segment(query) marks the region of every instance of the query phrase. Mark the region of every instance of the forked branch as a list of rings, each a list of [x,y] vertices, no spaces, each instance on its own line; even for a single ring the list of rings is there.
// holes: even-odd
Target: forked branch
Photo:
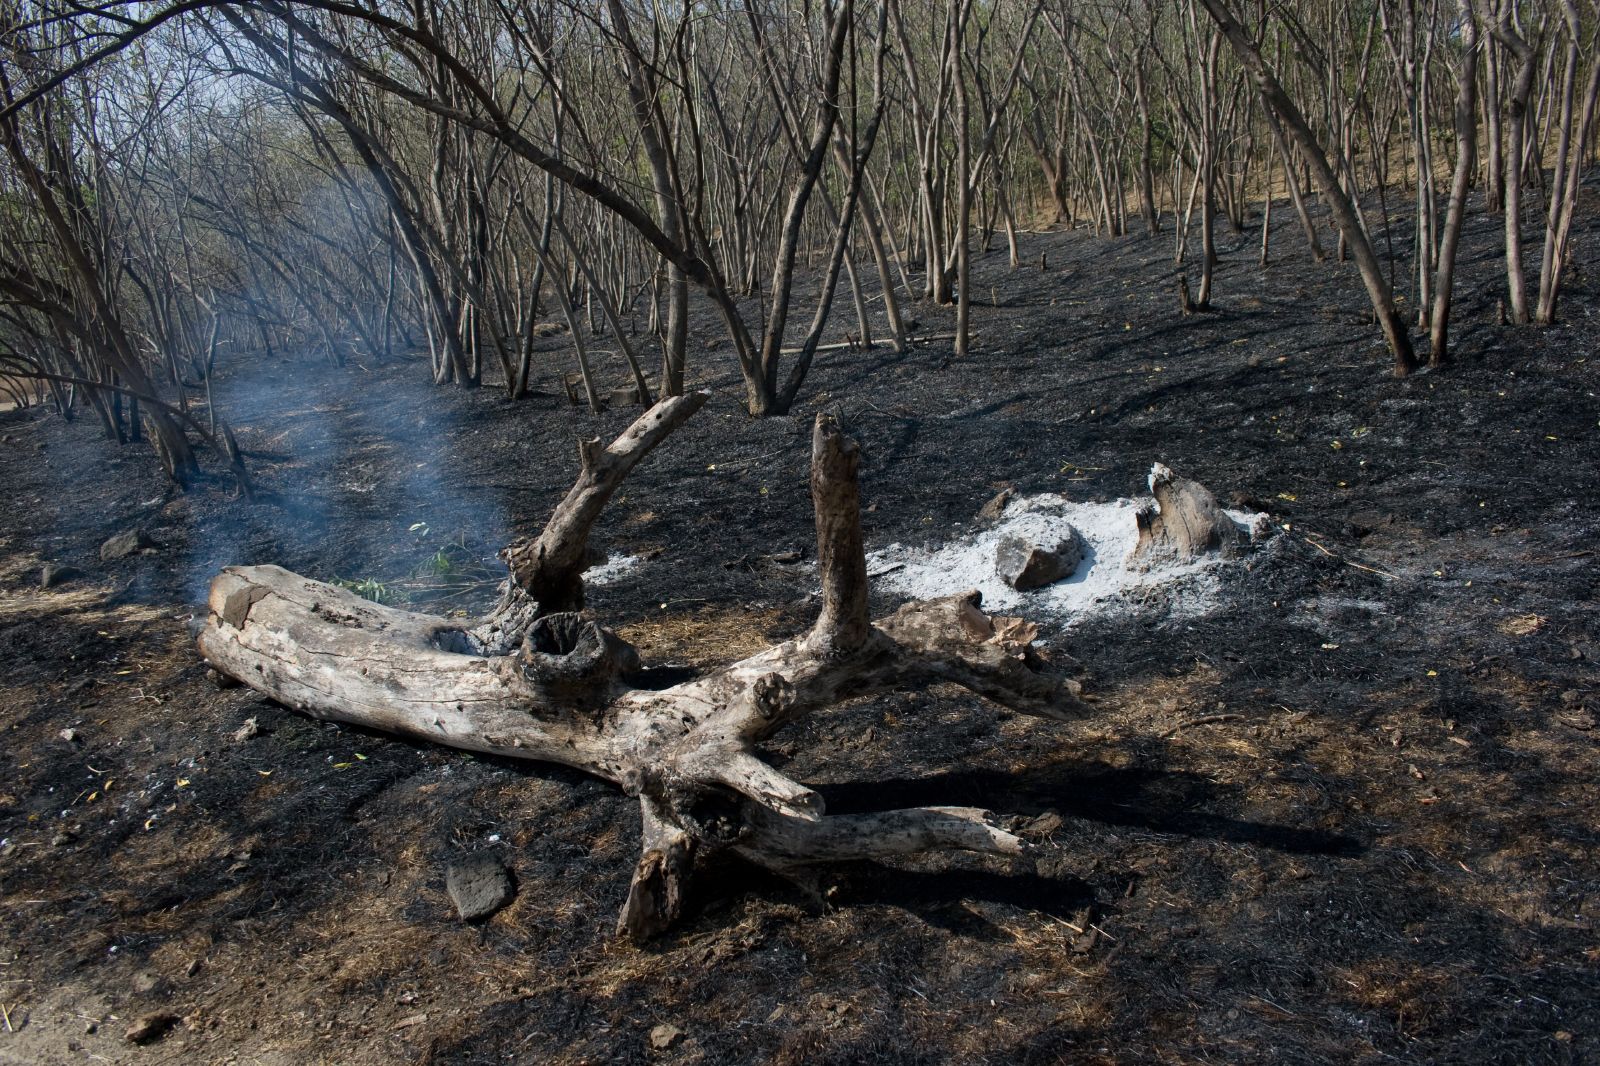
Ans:
[[[1017,644],[983,612],[977,592],[908,605],[874,625],[867,614],[867,582],[859,513],[858,449],[831,418],[819,417],[814,431],[812,484],[822,588],[820,617],[808,634],[661,691],[633,686],[639,659],[632,647],[585,615],[542,610],[506,654],[484,654],[466,632],[442,619],[390,609],[274,567],[230,567],[214,581],[199,650],[213,667],[315,717],[357,724],[477,751],[575,766],[616,783],[642,803],[642,848],[618,931],[637,939],[657,933],[680,917],[696,856],[726,849],[771,869],[952,848],[1006,855],[1022,853],[1023,841],[990,824],[984,811],[959,806],[827,817],[820,795],[761,760],[757,746],[790,723],[850,698],[948,681],[1024,713],[1062,720],[1083,712],[1077,684],[1051,674],[1027,643]],[[608,448],[586,445],[579,479],[539,539],[508,551],[518,588],[571,590],[579,579],[586,536],[601,505],[639,458],[704,400],[685,396],[660,405]]]

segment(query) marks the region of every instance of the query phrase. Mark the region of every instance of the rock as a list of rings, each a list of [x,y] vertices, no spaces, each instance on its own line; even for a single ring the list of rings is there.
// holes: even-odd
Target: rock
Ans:
[[[179,1020],[178,1016],[167,1012],[154,1012],[143,1016],[129,1027],[125,1034],[125,1038],[132,1043],[143,1045],[154,1043],[166,1035]]]
[[[142,551],[155,549],[160,546],[141,529],[137,529],[115,535],[104,542],[98,554],[102,562],[119,560]]]
[[[1393,525],[1394,515],[1372,510],[1362,510],[1350,514],[1345,521],[1342,532],[1357,539],[1363,538]]]
[[[1009,537],[1002,541],[996,550],[996,571],[1008,585],[1020,591],[1027,591],[1039,588],[1071,575],[1083,559],[1085,548],[1081,534],[1074,528],[1068,526],[1068,534],[1051,547],[1040,547],[1020,537]]]
[[[650,1033],[650,1043],[652,1048],[656,1050],[667,1050],[676,1044],[683,1036],[682,1030],[676,1026],[669,1023],[662,1023],[653,1027]]]
[[[1281,512],[1283,509],[1280,504],[1268,502],[1247,492],[1237,490],[1229,494],[1229,502],[1235,509],[1253,512],[1271,512],[1276,510]]]
[[[983,521],[993,522],[1000,518],[1015,495],[1014,489],[1008,485],[990,499],[978,512],[978,518]]]
[[[135,974],[130,983],[135,992],[143,995],[147,995],[161,991],[165,982],[160,976],[148,970],[144,970]]]
[[[77,731],[69,727],[59,731],[58,738],[67,743],[74,743],[79,739]]]
[[[495,856],[481,852],[450,865],[446,874],[446,889],[463,921],[471,921],[486,918],[505,906],[514,898],[515,890],[510,873]]]
[[[74,580],[82,576],[82,572],[76,568],[68,565],[51,562],[44,565],[41,570],[39,580],[39,588],[44,589],[50,589]]]

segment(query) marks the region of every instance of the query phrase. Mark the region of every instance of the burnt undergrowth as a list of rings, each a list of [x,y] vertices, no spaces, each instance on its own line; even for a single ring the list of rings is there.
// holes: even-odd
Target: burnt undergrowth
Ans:
[[[1270,514],[1274,528],[1207,615],[1113,614],[1069,627],[1040,617],[1051,651],[1099,697],[1095,717],[1048,727],[939,688],[849,704],[780,736],[768,755],[842,812],[935,801],[1002,811],[1042,846],[1022,863],[967,857],[822,869],[810,883],[788,884],[728,862],[702,872],[696,908],[681,930],[642,950],[611,938],[637,847],[637,805],[600,783],[561,769],[477,758],[305,720],[246,691],[212,689],[194,659],[186,624],[213,573],[230,562],[271,562],[440,612],[476,612],[490,602],[497,548],[538,527],[576,470],[574,438],[614,435],[634,412],[591,416],[549,393],[512,405],[493,392],[433,390],[415,364],[233,368],[216,382],[265,498],[251,507],[215,489],[174,495],[144,458],[33,412],[4,415],[0,461],[12,505],[4,516],[0,811],[1,998],[20,1027],[0,1053],[34,1063],[142,1056],[107,1019],[166,1008],[185,1019],[157,1050],[197,1060],[870,1062],[1431,1061],[1581,1062],[1600,1053],[1594,756],[1600,628],[1593,615],[1600,295],[1586,270],[1575,279],[1557,328],[1496,327],[1498,220],[1473,216],[1466,227],[1455,367],[1395,381],[1350,267],[1310,264],[1287,228],[1266,271],[1255,266],[1255,235],[1224,238],[1215,314],[1179,315],[1167,236],[1104,241],[1073,233],[1028,236],[1021,270],[990,254],[976,272],[976,353],[960,360],[940,341],[906,351],[826,352],[792,416],[750,421],[709,317],[695,327],[710,404],[632,475],[596,530],[597,547],[640,562],[590,591],[589,606],[664,663],[703,667],[802,630],[813,613],[807,466],[812,415],[836,411],[862,443],[867,548],[940,543],[975,529],[977,509],[1002,486],[1098,501],[1138,494],[1154,460]],[[445,863],[478,849],[504,857],[520,885],[516,902],[484,924],[459,924],[442,890]],[[137,526],[162,547],[102,565],[100,541]],[[79,565],[86,576],[50,592],[33,587],[42,560]],[[923,332],[947,332],[943,309],[915,307]],[[1575,237],[1580,266],[1595,249],[1592,214]],[[658,1050],[650,1032],[664,1022],[682,1033]]]

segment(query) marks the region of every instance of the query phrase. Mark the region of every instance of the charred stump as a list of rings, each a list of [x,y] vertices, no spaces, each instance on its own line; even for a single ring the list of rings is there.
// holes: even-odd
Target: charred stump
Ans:
[[[1135,515],[1138,531],[1138,541],[1130,557],[1135,564],[1144,567],[1162,564],[1187,562],[1207,554],[1235,555],[1245,543],[1239,528],[1223,509],[1212,492],[1200,483],[1177,476],[1167,467],[1157,462],[1149,474],[1149,486],[1155,498],[1154,504],[1145,504]]]

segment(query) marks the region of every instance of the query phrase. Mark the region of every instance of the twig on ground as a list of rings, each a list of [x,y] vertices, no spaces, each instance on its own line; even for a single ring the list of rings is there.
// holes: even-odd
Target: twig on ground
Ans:
[[[1327,556],[1359,570],[1377,575],[1390,580],[1399,580],[1398,576],[1345,558],[1332,552],[1320,543],[1310,538],[1304,538],[1307,543]]]
[[[1592,550],[1582,550],[1576,552],[1560,555],[1538,558],[1529,558],[1528,562],[1536,564],[1546,564],[1559,561],[1566,561],[1581,558],[1591,557],[1596,553]]]
[[[1204,725],[1242,720],[1244,715],[1228,713],[1229,714],[1215,714],[1202,716],[1179,724],[1168,731],[1163,737],[1170,738],[1187,729]]]

